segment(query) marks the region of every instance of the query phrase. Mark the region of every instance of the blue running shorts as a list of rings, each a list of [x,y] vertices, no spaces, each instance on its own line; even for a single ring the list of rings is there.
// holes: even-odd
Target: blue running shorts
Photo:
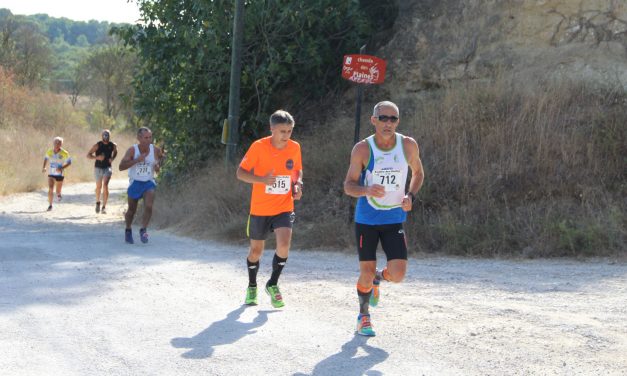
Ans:
[[[145,182],[141,181],[135,181],[128,187],[127,192],[129,198],[136,200],[138,200],[142,198],[146,192],[156,189],[156,185],[154,181],[150,180]]]

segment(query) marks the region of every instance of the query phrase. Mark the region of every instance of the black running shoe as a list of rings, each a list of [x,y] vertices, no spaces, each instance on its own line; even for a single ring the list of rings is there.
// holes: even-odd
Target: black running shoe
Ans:
[[[139,232],[140,232],[140,239],[142,243],[148,243],[148,236],[147,232],[145,228],[141,228]]]
[[[99,202],[97,202],[96,205],[96,210],[95,208],[96,213],[100,213],[100,209],[101,211],[100,207],[101,203]]]
[[[125,242],[128,244],[134,244],[134,242],[132,234],[132,230],[130,229],[125,229]]]

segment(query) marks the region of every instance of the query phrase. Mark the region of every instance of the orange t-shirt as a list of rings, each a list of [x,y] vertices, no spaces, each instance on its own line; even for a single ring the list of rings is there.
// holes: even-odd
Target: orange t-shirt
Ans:
[[[250,147],[240,164],[241,168],[258,176],[263,176],[274,170],[273,175],[278,177],[275,185],[271,187],[261,183],[253,183],[250,214],[260,216],[273,216],[285,212],[291,212],[294,208],[292,193],[292,184],[297,181],[302,167],[301,151],[300,146],[296,141],[290,140],[283,149],[276,149],[271,142],[271,135],[255,141]]]

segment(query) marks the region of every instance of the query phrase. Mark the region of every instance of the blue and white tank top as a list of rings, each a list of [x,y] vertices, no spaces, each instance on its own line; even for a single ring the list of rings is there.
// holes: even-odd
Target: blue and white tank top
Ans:
[[[382,150],[377,147],[373,135],[366,139],[370,152],[370,157],[367,165],[360,177],[361,186],[384,185],[386,193],[384,197],[378,198],[367,196],[363,196],[358,199],[355,214],[355,222],[363,224],[374,225],[401,223],[406,220],[406,212],[402,210],[401,204],[405,194],[405,189],[408,173],[408,166],[403,147],[403,135],[396,133],[395,146],[388,150]]]
[[[128,173],[130,184],[134,181],[143,181],[141,182],[154,181],[154,174],[155,158],[154,145],[150,143],[149,148],[149,153],[145,160],[136,164],[129,168]],[[134,147],[134,154],[135,160],[141,154],[137,144],[132,147]]]

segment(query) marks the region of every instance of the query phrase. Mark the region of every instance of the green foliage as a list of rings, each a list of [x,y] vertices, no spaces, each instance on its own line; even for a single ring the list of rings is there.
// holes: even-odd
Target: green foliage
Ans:
[[[158,138],[166,142],[171,167],[186,168],[221,152],[219,145],[222,121],[227,116],[230,71],[234,2],[230,1],[172,0],[151,1],[143,0],[138,2],[146,24],[120,28],[116,31],[126,42],[137,49],[142,68],[136,79],[136,109],[141,117],[150,124]],[[318,98],[341,86],[340,72],[341,58],[343,54],[355,51],[372,31],[370,21],[362,11],[359,1],[344,0],[284,1],[247,1],[245,7],[241,86],[241,115],[243,142],[260,136],[266,128],[268,114],[278,108],[292,110],[300,101],[310,98]]]
[[[17,74],[19,82],[31,86],[46,86],[56,91],[70,91],[75,70],[80,61],[87,55],[91,46],[98,46],[111,43],[113,38],[109,35],[110,28],[119,24],[97,21],[93,20],[88,22],[76,21],[65,18],[58,18],[50,17],[46,14],[40,14],[28,16],[14,15],[7,9],[0,9],[0,65],[13,71]]]
[[[105,115],[114,119],[120,114],[126,104],[123,97],[132,91],[131,82],[136,63],[136,55],[126,47],[120,44],[111,44],[93,49],[87,57],[80,64],[76,73],[77,80],[76,85],[85,88],[86,93],[95,98],[99,99],[103,107]],[[78,82],[79,79],[86,82]]]
[[[605,233],[601,227],[595,224],[577,224],[570,220],[561,220],[553,225],[551,229],[556,239],[556,249],[561,252],[560,256],[571,256],[579,254],[586,256],[591,256],[605,244]]]

